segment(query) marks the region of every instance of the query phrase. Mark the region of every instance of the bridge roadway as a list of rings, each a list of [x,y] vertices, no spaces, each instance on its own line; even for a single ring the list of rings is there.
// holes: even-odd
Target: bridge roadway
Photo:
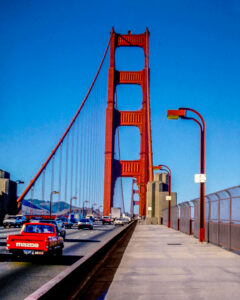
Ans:
[[[168,300],[184,300],[189,299],[200,300],[225,300],[229,299],[234,300],[240,299],[240,255],[234,253],[208,243],[201,244],[193,237],[166,227],[157,225],[142,225],[138,224],[131,238],[105,298],[107,300],[127,300],[157,300],[161,299]]]
[[[116,227],[113,225],[103,225],[99,222],[95,222],[93,230],[84,229],[79,231],[78,228],[66,229],[67,234],[66,235],[65,247],[63,251],[63,257],[35,257],[31,256],[21,261],[11,259],[11,254],[7,254],[6,247],[6,238],[8,234],[14,234],[19,233],[19,230],[14,228],[8,229],[0,228],[0,300],[19,300],[23,299],[72,264],[92,250],[97,247],[98,243],[114,235],[123,229],[122,227]]]

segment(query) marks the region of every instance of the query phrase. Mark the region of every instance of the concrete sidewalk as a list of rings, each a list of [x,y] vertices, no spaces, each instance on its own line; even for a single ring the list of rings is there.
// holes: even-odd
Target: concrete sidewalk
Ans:
[[[240,256],[210,244],[200,244],[197,239],[166,227],[158,225],[137,225],[132,237],[128,245],[118,269],[111,284],[105,299],[110,300],[129,300],[146,299],[150,300],[165,299],[173,299],[177,300],[186,299],[210,299],[225,299],[240,299]]]

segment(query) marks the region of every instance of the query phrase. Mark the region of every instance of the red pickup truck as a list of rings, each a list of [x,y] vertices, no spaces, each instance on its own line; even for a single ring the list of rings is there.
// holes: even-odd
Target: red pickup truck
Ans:
[[[51,255],[55,254],[58,255],[62,255],[62,250],[64,246],[63,237],[59,236],[57,227],[55,225],[46,223],[25,223],[22,228],[20,234],[14,235],[9,235],[7,239],[7,248],[9,252],[16,256],[27,255]]]

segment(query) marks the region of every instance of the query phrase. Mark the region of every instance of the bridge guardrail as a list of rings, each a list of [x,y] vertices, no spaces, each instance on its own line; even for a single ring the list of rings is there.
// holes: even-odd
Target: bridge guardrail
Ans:
[[[75,263],[64,270],[55,277],[48,282],[43,285],[34,292],[26,297],[25,300],[45,300],[57,298],[62,299],[69,299],[69,295],[68,291],[72,289],[74,291],[75,286],[80,285],[81,282],[86,282],[91,276],[90,272],[96,265],[104,256],[105,254],[122,235],[132,226],[136,225],[136,221],[132,221],[127,225],[119,232],[115,235],[110,237],[104,241],[100,242],[97,248],[77,261]]]
[[[206,241],[233,251],[240,251],[240,186],[235,186],[230,188],[206,195],[205,198],[205,239]],[[194,237],[198,238],[199,232],[199,198],[184,202],[172,207],[171,214],[171,228],[178,230],[189,235],[193,234]],[[168,225],[168,209],[163,209],[163,224]],[[175,224],[179,223],[179,227]]]

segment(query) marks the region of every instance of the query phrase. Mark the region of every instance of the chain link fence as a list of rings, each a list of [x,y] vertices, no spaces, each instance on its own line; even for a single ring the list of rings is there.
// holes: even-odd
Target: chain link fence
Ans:
[[[206,195],[205,198],[205,239],[206,241],[231,250],[240,252],[240,186],[237,186]],[[182,232],[193,236],[197,238],[199,237],[199,198],[181,203],[171,209],[171,227],[176,230],[180,230]],[[163,224],[168,225],[168,209],[163,209]]]

